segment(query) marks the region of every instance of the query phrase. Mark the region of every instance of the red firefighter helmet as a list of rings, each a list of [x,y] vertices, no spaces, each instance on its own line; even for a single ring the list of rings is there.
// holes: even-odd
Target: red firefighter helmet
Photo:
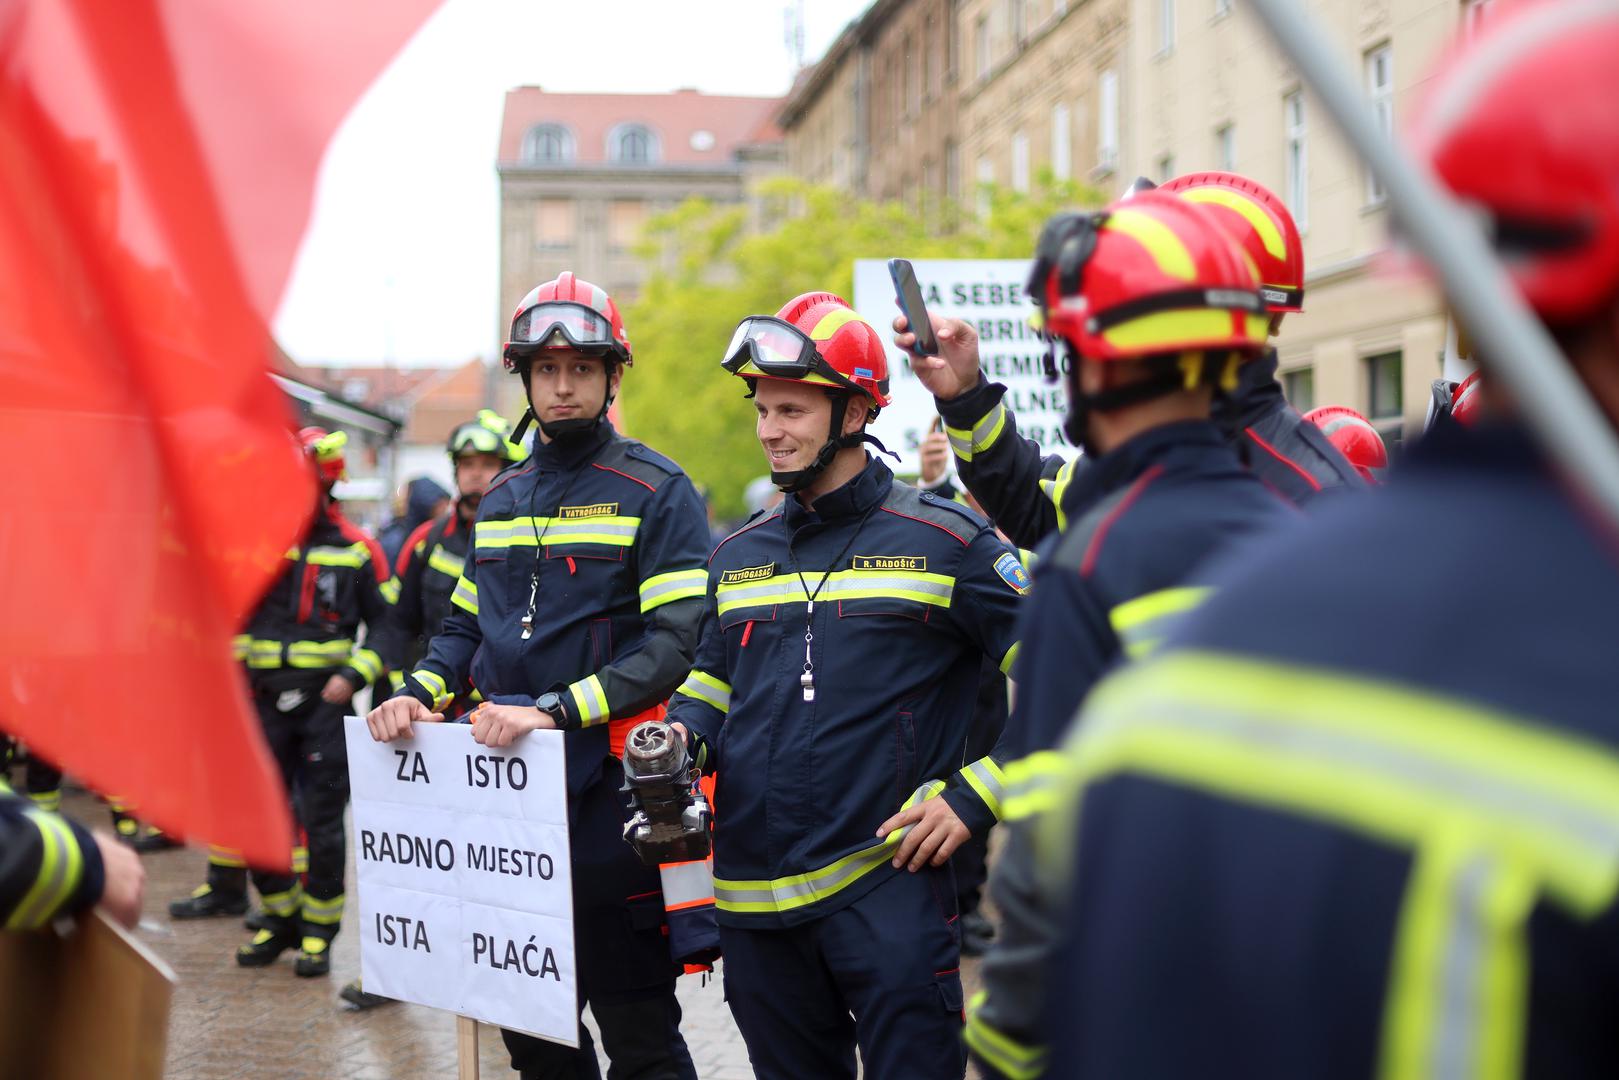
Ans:
[[[611,296],[603,289],[575,277],[572,272],[564,271],[558,277],[531,290],[518,305],[512,321],[510,338],[503,347],[503,362],[508,371],[520,372],[537,351],[549,348],[570,348],[587,354],[608,356],[626,366],[633,365],[633,355],[621,315]]]
[[[1316,425],[1366,480],[1375,483],[1379,480],[1378,472],[1388,467],[1387,449],[1379,432],[1367,419],[1355,410],[1344,406],[1324,406],[1308,412],[1303,418]]]
[[[329,432],[319,426],[309,426],[301,429],[298,434],[300,444],[315,466],[321,483],[328,488],[346,476],[346,459],[345,450],[348,439],[347,433],[343,431]]]
[[[1267,188],[1244,176],[1217,171],[1186,174],[1168,181],[1157,190],[1172,192],[1209,209],[1221,225],[1237,240],[1257,268],[1260,280],[1260,291],[1270,312],[1297,312],[1303,310],[1304,263],[1302,243],[1297,227],[1285,204]]]
[[[1269,321],[1254,267],[1238,245],[1205,208],[1159,189],[1137,193],[1093,215],[1063,215],[1047,223],[1031,282],[1030,292],[1041,299],[1046,332],[1065,338],[1080,355],[1093,360],[1119,360],[1207,349],[1227,349],[1257,355],[1265,345]]]
[[[1614,110],[1619,94],[1619,6],[1598,0],[1548,0],[1494,8],[1478,32],[1445,60],[1406,129],[1408,144],[1460,201],[1489,215],[1494,241],[1512,277],[1530,305],[1549,323],[1579,321],[1619,291],[1619,124]]]
[[[1479,372],[1475,371],[1467,376],[1457,387],[1452,398],[1451,417],[1463,425],[1471,425],[1477,421],[1481,411],[1481,404],[1479,392]]]
[[[807,383],[862,392],[870,397],[879,409],[890,403],[887,353],[878,332],[840,297],[827,292],[809,292],[792,299],[773,316],[751,316],[740,322],[721,362],[728,372],[748,379],[760,378]]]

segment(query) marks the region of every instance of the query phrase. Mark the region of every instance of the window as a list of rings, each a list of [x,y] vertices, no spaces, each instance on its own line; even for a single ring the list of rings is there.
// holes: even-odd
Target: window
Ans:
[[[991,64],[990,38],[987,15],[982,15],[975,21],[974,40],[975,64],[976,78],[980,81],[987,80],[990,74]]]
[[[621,124],[610,131],[608,138],[608,156],[610,161],[622,164],[651,164],[659,158],[658,142],[653,132],[643,124]]]
[[[1368,96],[1372,104],[1379,129],[1386,138],[1393,138],[1393,106],[1392,46],[1385,44],[1368,52],[1365,57],[1365,67]],[[1368,204],[1381,204],[1387,195],[1381,182],[1367,169],[1366,196]]]
[[[623,252],[632,249],[639,239],[642,226],[647,216],[647,209],[644,201],[637,199],[615,199],[609,204],[608,223],[608,242],[610,251]]]
[[[945,147],[945,159],[944,190],[947,197],[953,199],[959,195],[959,149],[954,140],[947,140]]]
[[[574,157],[573,137],[565,127],[557,124],[546,123],[533,126],[525,135],[523,147],[523,161],[528,164],[560,164],[572,161]]]
[[[1027,7],[1026,0],[1007,0],[1009,11],[1014,48],[1023,46],[1027,39]]]
[[[1175,159],[1173,153],[1166,153],[1159,156],[1156,165],[1158,177],[1160,183],[1166,182],[1175,176]]]
[[[1308,161],[1308,134],[1306,125],[1305,104],[1302,91],[1296,91],[1286,96],[1284,108],[1286,132],[1286,202],[1301,232],[1307,229]]]
[[[903,105],[899,112],[908,117],[916,115],[922,99],[921,65],[913,52],[913,38],[908,33],[902,40],[902,50],[898,67],[903,74],[903,82],[896,78],[896,87],[903,85]]]
[[[1108,69],[1100,74],[1098,82],[1098,166],[1110,170],[1117,165],[1119,153],[1119,119],[1118,75],[1116,70]]]
[[[937,72],[935,51],[936,29],[933,17],[929,15],[925,22],[922,35],[921,55],[919,59],[919,65],[921,72],[921,99],[926,100],[932,97],[936,91],[935,81]]]
[[[1365,358],[1368,390],[1368,418],[1373,421],[1398,420],[1403,414],[1402,375],[1402,352],[1394,351]]]
[[[1215,160],[1220,171],[1236,172],[1236,156],[1234,130],[1234,125],[1228,123],[1223,125],[1216,130],[1215,137],[1216,146],[1215,151]]]
[[[958,37],[956,30],[954,18],[945,18],[944,23],[945,51],[946,63],[946,81],[953,81],[957,75],[958,67]]]
[[[1159,0],[1158,7],[1158,28],[1159,32],[1158,45],[1159,54],[1165,54],[1173,50],[1175,38],[1175,6],[1176,0]]]
[[[1028,137],[1021,129],[1013,133],[1011,144],[1011,186],[1015,191],[1025,192],[1029,191],[1030,173],[1030,151]]]
[[[1054,176],[1060,180],[1070,179],[1072,173],[1071,132],[1070,114],[1068,106],[1062,102],[1053,106],[1051,117],[1051,166]]]
[[[1285,396],[1289,404],[1300,413],[1308,412],[1315,407],[1313,368],[1306,367],[1283,373],[1282,379]]]
[[[537,201],[534,222],[534,239],[537,248],[548,250],[564,249],[573,246],[575,229],[575,205],[572,200],[556,198],[542,198]]]
[[[990,159],[982,157],[977,160],[976,167],[976,178],[977,182],[976,201],[977,213],[980,218],[988,217],[991,207],[991,197],[990,186],[995,182],[994,164]]]

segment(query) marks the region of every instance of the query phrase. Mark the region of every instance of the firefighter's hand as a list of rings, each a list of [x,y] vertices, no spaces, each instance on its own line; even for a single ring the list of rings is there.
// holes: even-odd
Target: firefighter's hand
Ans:
[[[877,836],[881,838],[907,825],[913,826],[903,839],[892,860],[894,868],[906,867],[913,873],[925,865],[942,866],[959,846],[970,837],[971,833],[944,799],[936,797],[895,815],[878,827]]]
[[[145,871],[139,857],[131,848],[104,832],[96,831],[93,836],[102,859],[105,881],[103,891],[98,904],[110,917],[127,928],[134,929],[139,921],[145,884]]]
[[[471,715],[474,741],[492,747],[507,747],[516,739],[534,730],[556,730],[558,726],[554,717],[533,707],[495,704],[486,702],[479,705]]]
[[[321,692],[321,699],[328,704],[346,704],[351,700],[356,690],[355,686],[345,677],[340,673],[334,673],[327,681]]]
[[[941,431],[932,431],[925,436],[920,447],[920,481],[922,485],[930,487],[934,485],[944,476],[948,469],[952,451],[947,435]]]
[[[912,369],[927,390],[942,402],[959,396],[976,386],[980,377],[978,337],[972,326],[964,320],[930,315],[930,321],[939,343],[940,355],[933,357],[912,357],[910,363]],[[916,345],[916,336],[910,332],[907,318],[902,313],[893,320],[894,344],[907,351]]]
[[[441,722],[445,719],[442,713],[433,712],[414,697],[402,696],[389,699],[373,709],[366,717],[367,726],[375,741],[385,742],[412,736],[412,722]]]

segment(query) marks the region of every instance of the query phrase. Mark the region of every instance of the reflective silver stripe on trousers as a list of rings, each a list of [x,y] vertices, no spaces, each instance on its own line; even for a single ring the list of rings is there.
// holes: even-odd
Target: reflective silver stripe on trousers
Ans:
[[[660,866],[660,877],[665,906],[670,909],[675,906],[714,900],[714,887],[710,867],[706,861],[695,861],[681,864],[668,864]]]

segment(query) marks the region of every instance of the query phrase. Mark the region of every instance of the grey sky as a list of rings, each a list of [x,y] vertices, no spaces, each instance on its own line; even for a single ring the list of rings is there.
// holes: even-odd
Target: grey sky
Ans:
[[[496,346],[498,187],[493,166],[504,91],[529,83],[568,92],[660,92],[688,86],[710,93],[784,94],[794,74],[784,36],[786,0],[708,0],[678,5],[662,0],[597,0],[585,4],[540,0],[447,0],[345,120],[323,163],[314,215],[274,326],[280,343],[299,361],[442,363],[492,355]],[[805,0],[806,56],[812,62],[869,0]]]

